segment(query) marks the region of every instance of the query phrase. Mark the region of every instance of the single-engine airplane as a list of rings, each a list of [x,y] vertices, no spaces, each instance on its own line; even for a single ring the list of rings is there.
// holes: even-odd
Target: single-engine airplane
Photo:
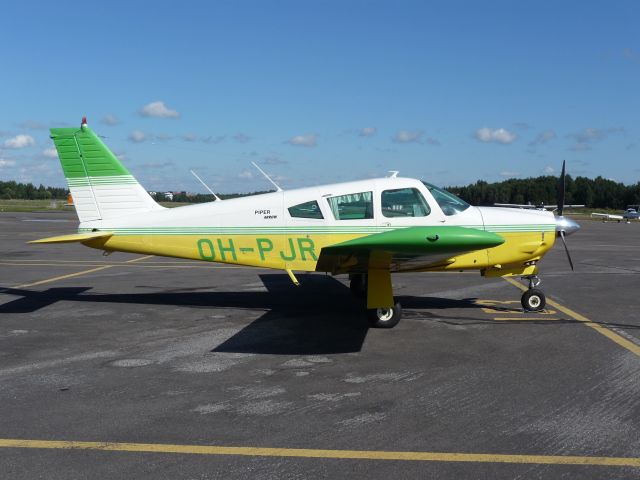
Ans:
[[[545,205],[544,203],[532,204],[521,204],[499,203],[494,203],[493,206],[500,207],[505,207],[526,209],[545,210],[554,211],[558,209],[558,205]],[[583,204],[568,204],[564,205],[564,209],[575,208],[580,208],[586,206]]]
[[[601,218],[603,222],[603,223],[609,221],[616,221],[619,223],[623,220],[623,216],[621,215],[615,214],[611,214],[596,212],[592,212],[590,217],[597,218]]]
[[[621,214],[611,214],[595,212],[591,213],[591,217],[598,218],[602,218],[602,221],[605,222],[609,220],[615,220],[620,224],[624,219],[625,223],[630,223],[631,220],[640,220],[640,213],[638,210],[639,206],[628,206],[626,210]]]
[[[393,299],[391,272],[414,272],[478,270],[486,277],[521,276],[529,280],[529,290],[523,294],[521,302],[524,309],[537,312],[545,307],[545,295],[538,287],[537,264],[559,235],[569,256],[564,236],[579,230],[579,224],[561,215],[564,198],[564,164],[559,184],[557,217],[550,212],[472,206],[450,193],[420,180],[395,176],[289,190],[167,209],[157,204],[125,167],[88,126],[84,117],[80,128],[54,128],[51,132],[75,205],[80,222],[77,233],[37,240],[30,243],[56,243],[77,242],[107,252],[120,251],[285,270],[294,283],[298,283],[293,271],[320,271],[334,274],[349,274],[351,290],[355,295],[365,297],[368,317],[372,326],[390,328],[398,323],[402,314],[401,305]]]

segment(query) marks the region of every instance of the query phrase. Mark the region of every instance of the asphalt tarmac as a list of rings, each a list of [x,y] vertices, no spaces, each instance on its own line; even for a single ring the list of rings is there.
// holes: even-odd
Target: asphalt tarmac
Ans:
[[[76,214],[70,213],[0,213],[0,478],[264,479],[356,478],[627,479],[640,477],[640,317],[637,313],[640,282],[640,223],[622,224],[584,221],[582,230],[567,238],[576,269],[571,272],[560,242],[541,262],[542,287],[552,302],[543,314],[522,313],[517,283],[468,273],[394,275],[394,290],[404,309],[403,321],[392,330],[369,329],[359,303],[350,296],[346,278],[320,274],[298,275],[303,286],[295,287],[284,272],[115,253],[107,257],[81,245],[26,245],[32,239],[75,232]]]

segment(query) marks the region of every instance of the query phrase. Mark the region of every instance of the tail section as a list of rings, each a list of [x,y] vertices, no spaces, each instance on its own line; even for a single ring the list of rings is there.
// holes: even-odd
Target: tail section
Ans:
[[[110,219],[136,213],[146,212],[163,208],[155,202],[147,192],[87,125],[84,118],[80,128],[55,128],[50,130],[76,209],[80,222]]]

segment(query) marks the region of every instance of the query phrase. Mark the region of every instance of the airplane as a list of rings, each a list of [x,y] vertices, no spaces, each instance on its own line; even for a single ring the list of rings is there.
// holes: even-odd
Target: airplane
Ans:
[[[636,220],[640,220],[640,214],[637,208],[633,208],[633,206],[629,206],[623,213],[622,215],[616,214],[610,214],[595,212],[591,213],[591,216],[595,218],[602,218],[602,221],[605,222],[609,220],[614,220],[619,223],[624,220],[626,224],[627,223],[634,219]]]
[[[628,206],[626,210],[623,214],[623,218],[627,220],[627,224],[629,221],[633,219],[640,220],[640,206]]]
[[[592,212],[594,213],[591,213],[591,217],[596,218],[602,218],[603,223],[604,223],[611,220],[617,221],[619,223],[623,220],[623,216],[622,215],[614,214],[609,214],[596,212]]]
[[[539,289],[538,262],[552,247],[557,236],[561,238],[572,270],[573,266],[565,238],[581,227],[574,221],[561,215],[564,198],[564,163],[558,189],[559,217],[547,211],[516,211],[506,208],[472,206],[452,194],[429,183],[396,176],[309,187],[165,209],[155,201],[89,127],[84,117],[79,128],[53,128],[51,134],[81,222],[76,233],[36,240],[29,243],[50,244],[77,242],[109,253],[117,251],[285,270],[295,285],[299,283],[293,271],[349,274],[351,292],[357,297],[366,298],[366,311],[371,327],[393,328],[402,318],[402,307],[393,297],[391,273],[478,270],[485,277],[520,276],[529,281],[529,289],[522,295],[521,304],[526,311],[539,311],[545,308],[545,294]]]
[[[536,204],[521,204],[499,203],[494,203],[493,206],[499,207],[520,208],[524,209],[547,210],[554,211],[558,209],[558,205],[545,205],[544,203]],[[586,206],[583,204],[568,204],[563,206],[565,209],[572,208],[580,208]]]

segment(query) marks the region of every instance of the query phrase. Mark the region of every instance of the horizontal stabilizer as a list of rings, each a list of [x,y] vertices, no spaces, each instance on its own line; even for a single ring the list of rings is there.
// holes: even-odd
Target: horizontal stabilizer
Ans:
[[[62,243],[83,242],[96,239],[102,238],[106,238],[110,237],[114,234],[110,232],[93,232],[89,233],[73,234],[51,237],[45,238],[32,241],[28,242],[34,244],[43,244]]]

